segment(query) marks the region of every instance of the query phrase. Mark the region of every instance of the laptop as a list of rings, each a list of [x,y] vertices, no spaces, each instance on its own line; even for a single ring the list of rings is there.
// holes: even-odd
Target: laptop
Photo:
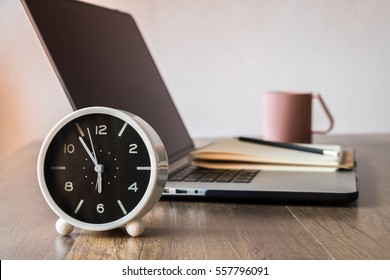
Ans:
[[[191,153],[194,149],[194,144],[172,99],[134,19],[130,14],[81,2],[68,0],[21,0],[38,36],[74,110],[92,106],[104,106],[124,110],[140,116],[154,128],[161,138],[167,151],[170,167],[170,175],[162,197],[167,199],[180,198],[264,202],[348,202],[358,199],[357,177],[355,170],[326,173],[322,172],[284,172],[280,171],[220,170],[201,169],[191,165]]]

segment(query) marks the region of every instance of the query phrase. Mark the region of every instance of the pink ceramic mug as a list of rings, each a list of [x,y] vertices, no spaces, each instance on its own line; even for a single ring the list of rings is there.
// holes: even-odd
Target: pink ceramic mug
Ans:
[[[312,134],[326,134],[333,128],[334,122],[333,118],[329,110],[325,104],[320,94],[304,92],[269,91],[264,94],[263,113],[263,137],[265,140],[282,142],[305,143],[312,143]],[[312,100],[318,100],[326,115],[329,121],[329,127],[323,131],[312,131]]]

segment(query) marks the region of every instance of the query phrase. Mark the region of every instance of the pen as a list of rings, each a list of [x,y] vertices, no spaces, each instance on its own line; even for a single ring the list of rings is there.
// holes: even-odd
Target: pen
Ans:
[[[244,137],[238,137],[239,141],[247,142],[256,144],[260,144],[277,147],[295,150],[313,153],[320,154],[333,157],[338,158],[340,157],[340,153],[337,151],[325,149],[315,148],[303,146],[298,145],[289,143],[279,142],[268,141],[259,139]]]

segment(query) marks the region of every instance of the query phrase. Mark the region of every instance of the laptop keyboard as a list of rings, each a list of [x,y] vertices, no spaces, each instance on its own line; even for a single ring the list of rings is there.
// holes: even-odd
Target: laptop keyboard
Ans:
[[[180,169],[169,176],[168,181],[177,182],[214,182],[225,183],[229,182],[234,183],[250,183],[259,171],[260,170],[229,170],[213,169],[209,169],[201,168],[189,165],[181,169]]]

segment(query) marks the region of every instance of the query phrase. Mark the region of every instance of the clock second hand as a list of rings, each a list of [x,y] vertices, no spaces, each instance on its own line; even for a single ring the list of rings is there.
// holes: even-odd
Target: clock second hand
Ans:
[[[96,186],[98,193],[101,193],[102,191],[102,173],[104,170],[104,166],[98,163],[97,157],[92,140],[91,134],[89,129],[87,126],[87,130],[91,146],[95,161],[94,162],[95,166],[94,170],[98,173],[97,175],[97,179]]]
[[[87,130],[89,137],[90,142],[92,149],[92,153],[94,157],[95,161],[94,160],[95,166],[98,165],[97,157],[95,151],[91,136],[89,128],[87,126]]]
[[[81,136],[79,136],[79,140],[83,146],[87,153],[91,159],[95,166],[94,171],[98,173],[97,178],[95,190],[96,188],[100,194],[102,191],[102,174],[101,174],[104,170],[104,166],[98,163],[96,155],[92,141],[91,136],[89,129],[88,127],[87,129],[91,145],[93,152],[90,151],[84,140]]]

